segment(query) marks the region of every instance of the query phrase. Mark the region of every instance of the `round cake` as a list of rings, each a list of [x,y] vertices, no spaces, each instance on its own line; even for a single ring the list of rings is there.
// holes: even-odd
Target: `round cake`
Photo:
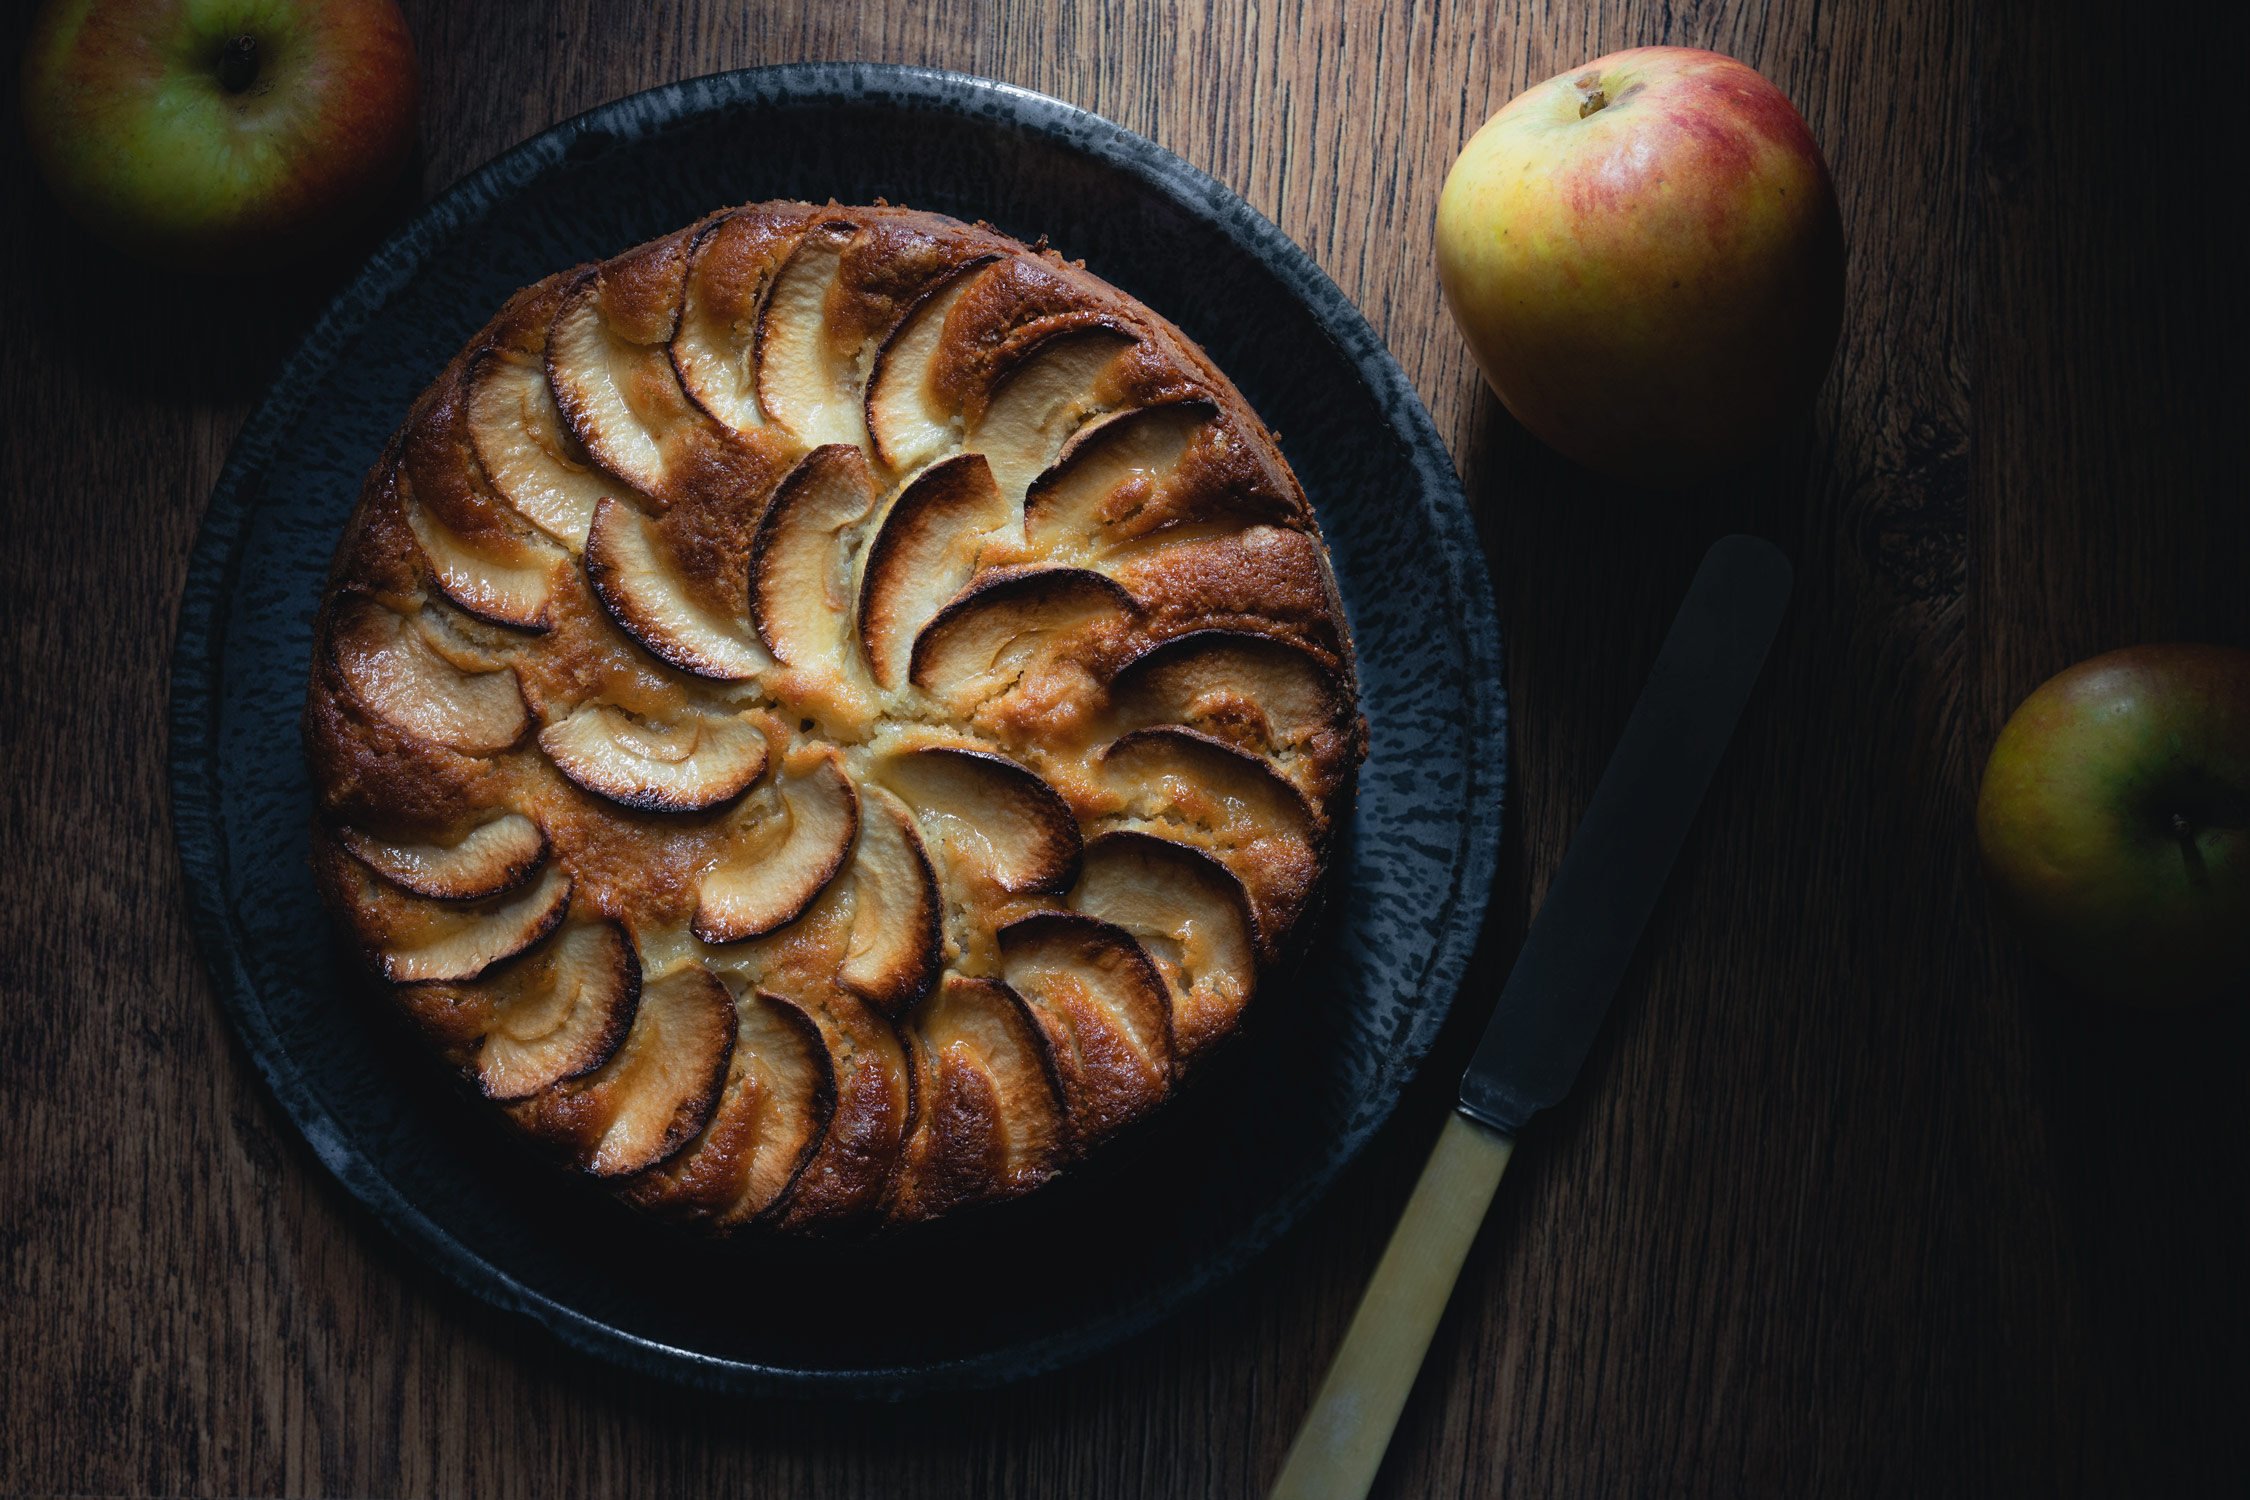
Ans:
[[[1028,1192],[1163,1104],[1234,1030],[1260,982],[1299,945],[1365,742],[1344,618],[1311,510],[1273,438],[1224,375],[1174,325],[1052,251],[929,213],[784,202],[750,205],[519,292],[419,398],[369,477],[341,544],[317,627],[304,730],[318,806],[312,857],[325,900],[413,1027],[521,1136],[650,1213],[714,1232],[869,1232]]]

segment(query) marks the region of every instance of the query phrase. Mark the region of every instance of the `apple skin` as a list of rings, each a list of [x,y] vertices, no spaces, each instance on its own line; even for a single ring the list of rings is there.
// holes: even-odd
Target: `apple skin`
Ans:
[[[277,265],[340,238],[366,218],[400,174],[413,147],[419,82],[412,39],[394,0],[51,0],[35,22],[22,68],[23,113],[32,156],[64,207],[103,241],[155,264],[207,271],[253,271]],[[221,83],[221,58],[231,40],[245,35],[256,43],[255,76],[237,93]]]
[[[1495,114],[1461,151],[1442,190],[1436,226],[1437,265],[1446,300],[1492,390],[1529,431],[1570,459],[1597,471],[1644,484],[1677,485],[1738,465],[1769,446],[1809,408],[1835,350],[1843,314],[1844,244],[1828,167],[1805,122],[1781,92],[1746,64],[1699,48],[1649,47],[1609,54],[1527,90]]]
[[[2191,1004],[2227,993],[2250,994],[2250,649],[2172,643],[2119,650],[2076,665],[2035,690],[2004,726],[1985,770],[1977,808],[1978,840],[1988,878],[2002,905],[2043,960],[2075,989],[2152,1008]]]

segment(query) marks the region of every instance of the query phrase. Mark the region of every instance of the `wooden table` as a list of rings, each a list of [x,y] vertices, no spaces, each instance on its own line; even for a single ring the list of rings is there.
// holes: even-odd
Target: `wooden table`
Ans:
[[[727,1403],[625,1378],[460,1295],[398,1251],[328,1178],[255,1082],[189,939],[165,807],[164,678],[187,549],[232,433],[350,261],[223,286],[132,269],[61,224],[27,170],[11,105],[0,240],[0,644],[0,1393],[0,1492],[1243,1496],[1270,1480],[1442,1113],[1456,1073],[1706,540],[1733,528],[1771,534],[1799,560],[1799,605],[1577,1095],[1533,1130],[1467,1268],[1377,1489],[1384,1495],[2241,1495],[2250,1484],[2249,1009],[2134,1015],[2070,999],[1994,924],[1974,863],[1969,817],[1982,758],[2010,706],[2048,673],[2105,647],[2165,637],[2250,642],[2242,181],[2244,9],[1915,0],[1487,5],[1364,0],[838,4],[832,0],[474,5],[409,0],[425,68],[424,157],[391,219],[550,122],[635,89],[717,69],[816,57],[902,60],[995,75],[1101,111],[1215,173],[1305,245],[1387,337],[1452,444],[1480,515],[1501,603],[1516,740],[1509,832],[1488,934],[1451,1031],[1388,1133],[1302,1230],[1237,1285],[1119,1351],[1026,1388],[891,1407]],[[1832,157],[1851,245],[1849,326],[1809,434],[1746,481],[1660,499],[1592,480],[1543,452],[1480,390],[1433,283],[1429,226],[1444,167],[1476,122],[1525,85],[1619,45],[1714,45],[1759,65],[1801,105]]]

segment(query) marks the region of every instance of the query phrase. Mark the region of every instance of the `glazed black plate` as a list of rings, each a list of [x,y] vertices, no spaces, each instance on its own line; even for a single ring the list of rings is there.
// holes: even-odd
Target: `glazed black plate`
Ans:
[[[1084,1357],[1146,1327],[1239,1270],[1292,1226],[1382,1123],[1434,1037],[1462,977],[1488,896],[1503,798],[1505,716],[1491,585],[1452,465],[1413,389],[1358,313],[1304,253],[1230,191],[1156,146],[1071,105],[986,80],[923,70],[851,64],[773,67],[695,80],[615,102],[541,135],[465,181],[392,240],[324,314],[243,431],[212,499],[187,580],[173,667],[171,765],[175,824],[201,942],[250,1056],[322,1161],[405,1244],[475,1296],[536,1318],[568,1343],[637,1369],[728,1391],[889,1395],[1020,1379]],[[848,204],[884,198],[1051,242],[1173,319],[1207,348],[1278,434],[1325,528],[1357,646],[1372,744],[1313,951],[1260,995],[1250,1024],[1213,1071],[1122,1152],[1020,1204],[910,1239],[819,1255],[703,1247],[646,1224],[519,1153],[397,1036],[335,945],[309,879],[305,837],[312,803],[297,738],[312,623],[325,572],[362,478],[413,398],[515,288],[749,199],[833,197]]]

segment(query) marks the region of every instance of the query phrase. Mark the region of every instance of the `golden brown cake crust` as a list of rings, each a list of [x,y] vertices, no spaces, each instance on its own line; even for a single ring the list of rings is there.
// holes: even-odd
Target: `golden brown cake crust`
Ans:
[[[1028,1191],[1160,1104],[1230,1032],[1312,902],[1365,744],[1348,633],[1309,505],[1268,431],[1211,361],[1172,324],[1054,253],[930,213],[784,202],[749,205],[520,291],[420,396],[369,478],[340,546],[317,627],[303,733],[319,804],[313,861],[324,898],[419,1034],[522,1134],[643,1210],[715,1232],[827,1233],[908,1223]]]

